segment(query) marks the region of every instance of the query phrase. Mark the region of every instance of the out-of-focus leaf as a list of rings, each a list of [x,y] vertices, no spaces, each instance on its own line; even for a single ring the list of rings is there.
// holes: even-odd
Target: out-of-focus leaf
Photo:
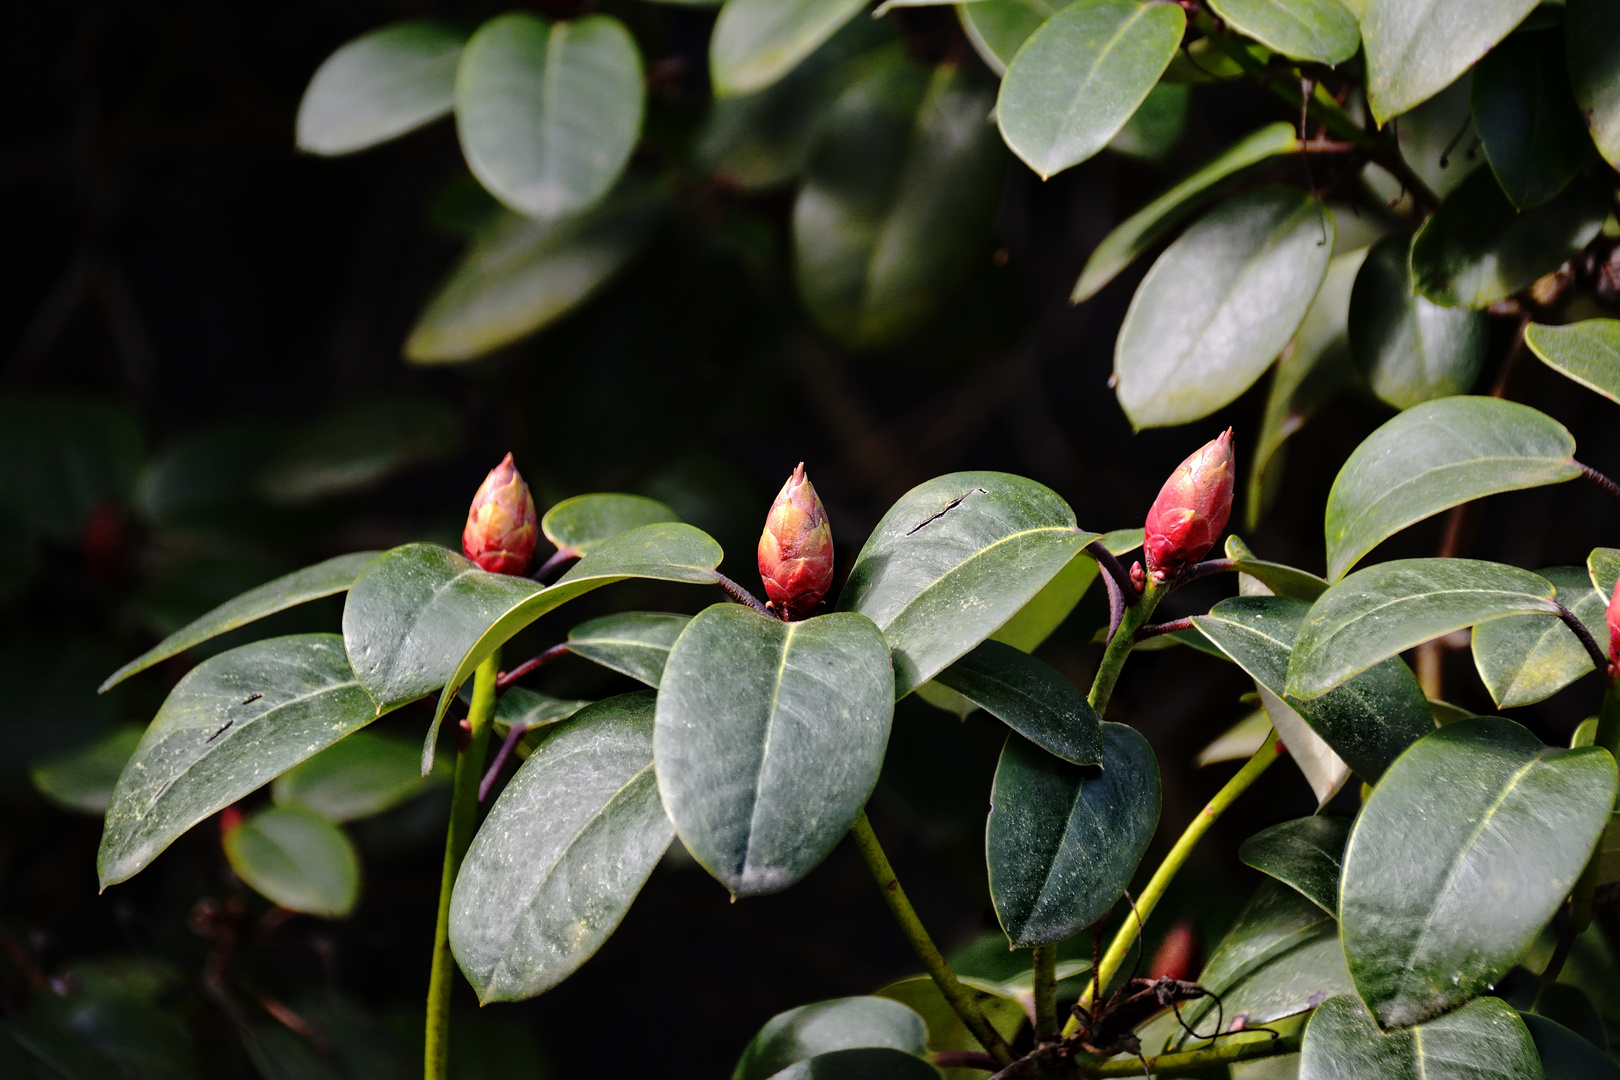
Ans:
[[[304,504],[364,489],[419,463],[443,458],[455,449],[460,437],[460,422],[455,413],[441,402],[423,398],[398,398],[364,401],[336,411],[319,420],[271,461],[259,478],[259,491],[274,502],[287,505]]]
[[[541,519],[540,526],[542,532],[560,552],[564,551],[583,556],[609,539],[631,529],[645,525],[680,521],[679,516],[666,504],[638,495],[611,493],[580,495],[564,500],[551,507]]]
[[[1207,214],[1159,257],[1134,296],[1115,344],[1116,391],[1121,405],[1135,428],[1176,425],[1198,419],[1235,400],[1261,375],[1298,329],[1326,273],[1332,251],[1332,216],[1302,190],[1278,185],[1245,194]]]
[[[324,61],[311,79],[299,107],[295,138],[299,149],[315,154],[338,155],[364,149],[413,130],[451,112],[457,63],[468,34],[453,25],[430,19],[407,19],[367,33],[345,44]]]
[[[1258,41],[1275,52],[1292,58],[1330,65],[1335,65],[1354,56],[1361,45],[1360,32],[1355,15],[1337,0],[1213,0],[1210,7],[1233,29]]]
[[[0,460],[7,464],[0,472],[0,509],[44,536],[62,543],[76,543],[94,511],[108,504],[123,505],[129,499],[143,455],[143,441],[137,419],[127,407],[91,399],[56,396],[11,394],[0,397]]]
[[[126,726],[117,729],[85,748],[39,760],[30,765],[30,775],[36,790],[53,804],[68,810],[97,815],[105,812],[119,775],[140,741],[144,729],[137,726]]]
[[[1588,319],[1564,326],[1532,324],[1525,329],[1525,342],[1536,355],[1553,370],[1620,404],[1620,319]]]
[[[149,522],[167,531],[252,534],[263,524],[262,503],[258,502],[257,477],[286,441],[287,433],[283,426],[234,420],[177,438],[152,457],[141,471],[133,496],[134,510]]]
[[[1541,1080],[1543,1073],[1535,1045],[1519,1014],[1499,998],[1485,997],[1414,1028],[1384,1033],[1365,1005],[1353,994],[1341,994],[1321,1003],[1307,1025],[1300,1061],[1298,1080]]]
[[[1471,118],[1471,89],[1473,74],[1471,70],[1440,92],[1403,115],[1394,127],[1395,140],[1402,160],[1432,192],[1443,199],[1458,187],[1474,169],[1486,163]],[[1410,208],[1412,203],[1409,193],[1403,193],[1400,180],[1374,164],[1364,169],[1364,177],[1378,176],[1384,186],[1373,185],[1384,199],[1394,199]]]
[[[273,806],[252,814],[224,835],[223,846],[232,869],[248,886],[284,908],[330,918],[343,918],[350,914],[358,900],[360,884],[360,861],[352,842],[338,826],[317,813],[302,808]]]
[[[884,1047],[915,1056],[926,1053],[927,1031],[923,1018],[907,1006],[889,997],[843,997],[798,1007],[771,1018],[744,1050],[731,1080],[767,1080],[789,1066],[824,1053],[857,1048]]]
[[[1075,685],[1045,663],[999,641],[987,640],[935,676],[935,682],[964,696],[1049,753],[1076,765],[1096,765],[1103,751],[1099,718]]]
[[[1108,149],[1125,156],[1161,164],[1172,153],[1180,139],[1185,125],[1190,89],[1187,85],[1160,81],[1150,92],[1130,118],[1108,143]]]
[[[722,9],[710,41],[709,66],[717,98],[761,91],[786,75],[860,12],[866,0],[729,0]]]
[[[338,823],[375,815],[436,786],[450,782],[451,768],[441,763],[428,778],[420,775],[420,748],[415,742],[361,729],[277,777],[271,788],[276,805],[306,810]]]
[[[959,20],[965,34],[986,64],[998,77],[1003,75],[1022,44],[1042,23],[1074,0],[970,0],[956,5]]]
[[[1574,0],[1565,7],[1565,42],[1570,80],[1578,106],[1599,152],[1609,164],[1620,168],[1620,13],[1604,0]]]
[[[1514,206],[1525,210],[1545,203],[1564,189],[1582,166],[1591,145],[1571,90],[1561,31],[1553,29],[1511,35],[1478,63],[1471,89],[1472,116],[1490,167],[1502,189]]]
[[[1339,880],[1344,849],[1352,822],[1347,818],[1331,816],[1313,816],[1280,823],[1247,839],[1238,850],[1241,861],[1292,887],[1332,916],[1337,913]]]
[[[0,649],[0,679],[9,689],[0,724],[0,791],[15,795],[29,786],[28,771],[30,762],[87,747],[123,718],[126,707],[120,695],[98,696],[95,687],[96,676],[116,661],[104,646],[76,636],[27,632],[9,637]]]
[[[1521,1013],[1520,1017],[1534,1041],[1544,1075],[1555,1080],[1613,1080],[1620,1077],[1620,1067],[1597,1046],[1562,1024],[1536,1013]]]
[[[939,1080],[939,1071],[923,1059],[901,1051],[887,1048],[860,1048],[833,1051],[801,1061],[775,1074],[774,1080]]]
[[[567,644],[570,651],[657,689],[670,650],[690,619],[684,616],[658,612],[621,612],[580,623],[570,631]]]
[[[932,1052],[953,1051],[982,1051],[982,1047],[962,1022],[930,977],[920,976],[895,982],[877,991],[877,995],[903,1003],[923,1018],[927,1026],[927,1049]],[[963,975],[960,980],[979,1005],[988,1022],[1011,1043],[1027,1020],[1025,1007],[1001,986]],[[983,1080],[983,1069],[946,1069],[941,1070],[946,1080]],[[979,0],[984,3],[993,3],[997,0]],[[1003,952],[1005,939],[1001,938]]]
[[[1479,625],[1473,631],[1472,650],[1476,668],[1498,708],[1515,708],[1545,699],[1594,669],[1592,660],[1578,638],[1557,616],[1527,615],[1494,620]],[[1587,570],[1580,567],[1553,567],[1538,572],[1555,586],[1557,600],[1572,610],[1598,642],[1606,640],[1605,598],[1593,589]]]
[[[1367,64],[1367,97],[1372,116],[1380,126],[1443,90],[1506,35],[1534,8],[1537,0],[1367,0],[1359,20]]]

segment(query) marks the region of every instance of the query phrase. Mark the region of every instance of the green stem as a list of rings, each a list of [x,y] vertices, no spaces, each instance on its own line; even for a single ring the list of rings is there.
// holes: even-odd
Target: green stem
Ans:
[[[1091,1005],[1094,986],[1106,989],[1140,935],[1138,920],[1145,921],[1199,841],[1225,811],[1278,757],[1282,747],[1272,730],[1262,746],[1210,801],[1186,828],[1135,901],[1134,916],[1124,921],[1102,959],[1096,981],[1087,980],[1087,987],[1079,1001],[1083,1008]],[[1078,1020],[1071,1017],[1062,1034],[1070,1036],[1078,1027]]]
[[[1013,1062],[1013,1055],[1007,1043],[986,1019],[975,997],[958,979],[936,946],[913,909],[872,829],[866,813],[862,809],[851,829],[851,836],[867,864],[899,926],[947,1002],[973,1035],[1002,1068]]]
[[[1037,1043],[1055,1035],[1057,1031],[1056,981],[1057,949],[1055,945],[1036,946],[1032,953],[1034,1014],[1034,1027]]]
[[[454,777],[453,798],[445,847],[429,985],[425,1038],[424,1075],[427,1080],[446,1080],[448,1073],[448,1033],[450,1001],[455,967],[448,940],[451,893],[462,862],[472,838],[478,810],[478,790],[489,743],[499,665],[498,650],[477,667],[468,721],[472,731],[469,743],[458,753]]]
[[[1301,1046],[1305,1016],[1290,1018],[1268,1025],[1277,1035],[1260,1030],[1225,1037],[1202,1048],[1165,1054],[1148,1059],[1151,1075],[1157,1079],[1202,1073],[1214,1067],[1245,1061],[1297,1053]],[[1142,1076],[1142,1065],[1136,1058],[1122,1058],[1082,1067],[1084,1075],[1097,1078]]]
[[[1088,696],[1088,702],[1099,715],[1103,714],[1125,663],[1133,647],[1135,632],[1147,623],[1163,595],[1163,589],[1150,584],[1135,605],[1126,608],[1122,621],[1114,636],[1107,645]]]

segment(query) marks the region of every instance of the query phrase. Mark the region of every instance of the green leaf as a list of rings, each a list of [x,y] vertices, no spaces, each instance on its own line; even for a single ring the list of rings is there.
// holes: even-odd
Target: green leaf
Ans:
[[[834,1051],[799,1062],[774,1075],[773,1080],[939,1080],[940,1074],[935,1067],[918,1057],[889,1048],[860,1048]]]
[[[1558,617],[1527,615],[1494,620],[1480,625],[1473,631],[1472,650],[1476,667],[1498,708],[1515,708],[1545,699],[1593,670],[1593,661],[1575,634]],[[1554,567],[1539,572],[1556,587],[1556,600],[1568,606],[1600,643],[1607,638],[1605,598],[1594,590],[1586,568]]]
[[[1563,482],[1581,475],[1573,459],[1574,439],[1560,423],[1525,405],[1490,397],[1453,397],[1416,406],[1386,422],[1356,448],[1340,471],[1329,494],[1325,519],[1329,580],[1337,580],[1381,542],[1410,525],[1450,508],[1492,494]]]
[[[570,651],[654,688],[658,687],[670,650],[690,619],[686,616],[655,612],[622,612],[601,617],[579,624],[569,632],[567,644]]]
[[[540,520],[541,532],[559,550],[582,556],[613,537],[639,526],[680,521],[679,515],[664,503],[638,495],[607,493],[582,495],[564,500],[551,507]]]
[[[342,918],[351,914],[359,898],[360,864],[354,845],[339,827],[320,815],[302,808],[274,806],[251,815],[223,836],[223,847],[232,869],[247,885],[283,908],[330,918]]]
[[[1538,0],[1366,0],[1360,22],[1366,57],[1368,105],[1379,126],[1444,89],[1503,38],[1533,9]]]
[[[988,89],[968,65],[942,64],[931,71],[907,57],[899,44],[873,52],[839,75],[846,85],[826,117],[824,131],[795,202],[792,219],[798,291],[807,309],[826,333],[850,348],[865,349],[893,343],[925,324],[952,295],[987,233],[1003,171],[1000,144],[986,119],[993,103]]]
[[[907,1006],[887,997],[842,997],[807,1005],[778,1014],[767,1022],[745,1049],[732,1075],[732,1080],[766,1080],[791,1065],[828,1052],[861,1048],[884,1047],[915,1056],[926,1053],[927,1029],[922,1017]]]
[[[1479,169],[1452,193],[1416,233],[1410,253],[1413,285],[1429,299],[1442,305],[1484,308],[1525,288],[1575,255],[1597,235],[1609,213],[1609,197],[1600,185],[1588,179],[1577,180],[1556,197],[1532,210],[1516,212],[1489,169]]]
[[[101,684],[99,691],[104,692],[126,679],[202,642],[279,611],[316,599],[348,590],[359,573],[378,553],[367,551],[335,557],[259,586],[215,608],[176,632],[111,675]]]
[[[1398,560],[1363,569],[1337,582],[1314,604],[1301,625],[1288,666],[1287,694],[1307,700],[1319,697],[1369,667],[1428,640],[1496,618],[1519,614],[1556,614],[1552,585],[1540,576],[1511,566],[1475,560],[1437,558]]]
[[[653,767],[655,694],[644,690],[595,703],[554,729],[507,785],[474,838],[458,876],[451,901],[450,944],[460,966],[484,1003],[530,998],[558,984],[589,958],[614,931],[668,846],[674,832],[661,804]]]
[[[369,32],[345,44],[324,61],[307,86],[297,115],[296,142],[300,150],[321,155],[339,155],[361,150],[409,132],[451,112],[456,68],[467,35],[452,25],[431,19],[408,19]]]
[[[923,1018],[927,1026],[927,1049],[931,1052],[966,1051],[982,1051],[982,1046],[966,1027],[930,977],[919,976],[892,983],[876,992],[878,996],[894,1000],[907,1006]],[[1002,986],[964,975],[959,978],[969,994],[979,1005],[988,1022],[1011,1043],[1028,1019],[1024,1006]],[[983,1080],[983,1069],[943,1069],[946,1080]],[[988,4],[996,0],[979,0]]]
[[[1257,752],[1274,730],[1269,714],[1262,708],[1254,711],[1217,737],[1199,753],[1196,759],[1196,765],[1202,767],[1227,761],[1247,759]]]
[[[1526,209],[1541,205],[1563,191],[1581,168],[1591,145],[1570,87],[1561,31],[1552,29],[1511,35],[1479,62],[1472,84],[1471,106],[1474,123],[1491,170],[1513,206]]]
[[[97,815],[103,814],[106,810],[119,775],[139,744],[144,729],[137,726],[125,726],[117,729],[86,747],[30,763],[30,777],[36,790],[49,801],[63,809]]]
[[[1614,595],[1617,581],[1620,577],[1620,549],[1606,548],[1597,548],[1590,553],[1587,564],[1589,573],[1594,586],[1601,596],[1607,599]]]
[[[455,111],[462,150],[471,172],[491,193],[515,211],[537,218],[556,218],[586,209],[603,198],[622,174],[641,131],[644,97],[642,64],[634,41],[621,22],[609,15],[593,15],[553,23],[529,12],[512,12],[487,21],[468,39],[455,78]]]
[[[716,98],[761,91],[786,75],[860,12],[866,0],[728,0],[722,9],[710,40],[709,65]]]
[[[1161,165],[1176,148],[1185,127],[1190,96],[1190,86],[1162,81],[1154,86],[1142,103],[1108,143],[1108,149],[1124,156]]]
[[[1292,887],[1331,916],[1337,914],[1339,882],[1343,853],[1352,822],[1347,818],[1332,816],[1314,816],[1284,822],[1262,831],[1243,842],[1238,853],[1241,861]]]
[[[1222,600],[1206,615],[1194,617],[1194,625],[1270,693],[1283,700],[1364,780],[1375,784],[1392,761],[1411,744],[1433,729],[1432,713],[1414,674],[1397,656],[1384,660],[1311,701],[1286,696],[1284,692],[1301,624],[1315,608],[1305,602],[1281,597],[1248,596]]]
[[[1012,618],[1098,534],[1079,531],[1069,505],[1043,485],[1003,472],[963,472],[937,477],[910,490],[894,504],[872,532],[855,561],[838,603],[839,609],[867,615],[883,631],[893,655],[897,699],[934,676]]]
[[[1355,15],[1337,0],[1212,0],[1211,7],[1231,28],[1254,39],[1275,52],[1296,59],[1331,65],[1336,65],[1353,57],[1361,46],[1360,30]]]
[[[866,617],[844,612],[787,624],[738,605],[719,604],[693,618],[670,653],[658,695],[655,755],[659,790],[672,820],[691,854],[736,896],[776,892],[796,882],[822,861],[852,824],[876,784],[889,734],[894,697],[887,647],[879,630]]]
[[[1016,734],[1010,735],[1001,755],[991,793],[991,810],[985,832],[991,896],[1001,924],[1014,948],[1064,941],[1102,917],[1124,892],[1142,857],[1158,823],[1161,795],[1159,769],[1151,747],[1137,731],[1124,725],[1104,722],[1102,765],[1081,767],[1058,759]]]
[[[1487,347],[1488,327],[1484,314],[1467,308],[1442,307],[1415,290],[1410,267],[1411,241],[1403,234],[1391,234],[1373,245],[1357,274],[1348,309],[1347,326],[1352,357],[1378,398],[1398,409],[1408,409],[1434,399],[1469,391],[1479,374]]]
[[[1535,355],[1553,370],[1620,404],[1620,319],[1587,319],[1572,324],[1560,326],[1532,324],[1525,329],[1525,341]]]
[[[1587,862],[1613,808],[1616,785],[1615,761],[1602,749],[1551,750],[1522,727],[1501,717],[1477,717],[1446,725],[1418,742],[1387,772],[1362,809],[1345,852],[1340,898],[1344,950],[1358,990],[1385,1028],[1423,1023],[1488,990],[1516,964],[1568,893]]]
[[[1233,560],[1234,569],[1274,595],[1298,600],[1315,601],[1329,586],[1325,579],[1287,565],[1258,559],[1241,539],[1235,535],[1228,535],[1224,547],[1227,557]],[[1243,593],[1243,595],[1259,595],[1256,593]]]
[[[969,0],[955,6],[963,31],[986,64],[998,77],[1003,76],[1021,46],[1034,31],[1051,16],[1075,0]]]
[[[629,181],[592,210],[557,221],[539,221],[515,213],[501,212],[478,230],[465,253],[422,310],[404,346],[405,359],[420,364],[468,361],[530,335],[579,305],[624,267],[660,222],[669,196],[661,186]]]
[[[999,641],[987,640],[938,674],[934,681],[960,694],[1007,724],[1010,728],[1049,753],[1077,765],[1095,765],[1101,761],[1102,747],[1100,719],[1074,684],[1045,663]]]
[[[1620,1080],[1620,1067],[1598,1047],[1569,1028],[1549,1018],[1533,1013],[1519,1013],[1534,1042],[1544,1075],[1555,1080]]]
[[[1574,0],[1565,7],[1565,42],[1570,80],[1578,106],[1599,152],[1610,165],[1620,167],[1620,13],[1604,0]]]
[[[295,506],[359,492],[413,466],[449,456],[460,438],[459,416],[443,402],[427,398],[385,397],[364,400],[328,413],[295,438],[264,467],[257,480],[258,492],[272,502]]]
[[[497,732],[503,734],[514,728],[525,731],[548,726],[569,718],[594,702],[578,699],[560,699],[520,687],[511,687],[502,693],[497,703],[493,721]]]
[[[120,777],[109,804],[97,863],[102,889],[135,875],[187,829],[373,720],[379,714],[344,658],[343,640],[336,634],[307,634],[261,641],[225,652],[202,663],[181,679],[164,703]]]
[[[451,779],[448,767],[437,768],[430,778],[420,775],[420,750],[414,742],[361,729],[277,777],[271,787],[273,801],[279,806],[307,810],[337,824],[377,814]]]
[[[1304,1034],[1298,1080],[1542,1080],[1543,1071],[1528,1029],[1513,1008],[1498,998],[1480,998],[1447,1015],[1416,1027],[1385,1034],[1360,1000],[1350,993],[1327,999],[1312,1016]]]
[[[1068,564],[1006,622],[991,635],[991,639],[1007,644],[1024,652],[1031,652],[1048,638],[1066,619],[1075,608],[1098,575],[1099,566],[1090,555],[1082,551],[1071,558]]]
[[[1272,186],[1247,193],[1210,212],[1160,255],[1133,298],[1116,342],[1115,372],[1120,403],[1135,428],[1170,426],[1202,418],[1236,399],[1258,379],[1299,327],[1325,275],[1332,255],[1333,218],[1306,193],[1290,186]]]
[[[1280,121],[1251,133],[1114,228],[1092,252],[1070,298],[1076,304],[1091,298],[1217,190],[1258,165],[1276,156],[1295,152],[1298,143],[1293,125]],[[988,7],[998,0],[983,0],[972,8]]]

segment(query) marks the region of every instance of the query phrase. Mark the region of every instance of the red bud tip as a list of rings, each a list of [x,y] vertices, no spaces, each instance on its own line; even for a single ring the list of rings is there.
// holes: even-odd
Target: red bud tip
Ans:
[[[1617,581],[1616,587],[1608,605],[1606,619],[1610,637],[1609,653],[1611,662],[1610,669],[1611,677],[1620,675],[1620,581]]]
[[[1161,942],[1153,956],[1149,967],[1150,977],[1186,980],[1194,978],[1202,965],[1202,949],[1197,929],[1191,921],[1183,919],[1174,924]]]
[[[1174,576],[1200,561],[1223,531],[1230,515],[1235,476],[1232,432],[1231,428],[1186,459],[1166,481],[1146,518],[1144,552],[1150,574],[1157,583]]]
[[[758,565],[766,593],[773,607],[790,620],[802,619],[812,615],[832,584],[834,559],[829,522],[824,508],[800,463],[784,485],[770,508],[758,548]]]
[[[535,505],[528,487],[513,464],[512,456],[509,452],[499,465],[489,473],[474,496],[462,537],[465,555],[485,571],[520,576],[527,572],[538,539],[538,518]]]

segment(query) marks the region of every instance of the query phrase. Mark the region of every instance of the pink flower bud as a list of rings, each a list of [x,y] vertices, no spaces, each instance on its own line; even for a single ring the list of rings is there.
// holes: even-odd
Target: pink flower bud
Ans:
[[[770,508],[758,548],[758,566],[771,607],[791,620],[805,618],[812,614],[832,584],[834,559],[829,522],[824,508],[800,463],[784,485]]]
[[[1231,509],[1235,475],[1231,428],[1186,459],[1166,481],[1146,518],[1144,552],[1150,574],[1157,583],[1174,576],[1201,560],[1225,528]]]
[[[1191,920],[1183,919],[1175,923],[1167,933],[1153,956],[1149,969],[1150,977],[1186,980],[1194,978],[1203,965],[1203,952],[1197,927]]]
[[[538,531],[536,508],[528,487],[513,464],[512,456],[509,452],[499,465],[489,473],[474,496],[462,537],[464,553],[484,571],[520,576],[527,572],[537,541]]]
[[[1620,674],[1620,581],[1617,581],[1616,587],[1608,605],[1606,619],[1610,637],[1610,646],[1609,653],[1611,661],[1610,675]]]

